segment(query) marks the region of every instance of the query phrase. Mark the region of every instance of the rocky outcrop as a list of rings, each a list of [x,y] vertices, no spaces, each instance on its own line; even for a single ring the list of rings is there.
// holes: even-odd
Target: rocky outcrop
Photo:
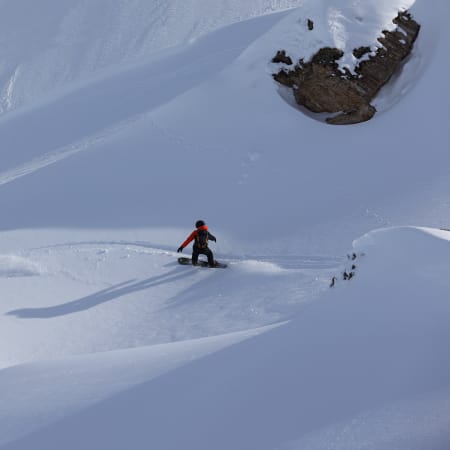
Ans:
[[[275,56],[272,60],[273,63],[280,63],[288,65],[292,65],[293,63],[292,59],[288,56],[286,55],[286,51],[284,50],[279,50]]]
[[[336,114],[326,119],[329,124],[352,124],[361,122],[371,119],[377,110],[370,104],[379,91],[400,68],[404,60],[410,54],[421,27],[411,16],[408,12],[401,12],[393,21],[398,27],[393,31],[383,31],[381,36],[378,40],[382,46],[373,54],[370,47],[361,47],[353,50],[353,56],[362,61],[356,66],[354,74],[339,67],[338,61],[344,54],[340,49],[326,47],[321,49],[307,62],[300,60],[293,69],[284,67],[277,73],[273,75],[274,79],[284,85],[292,88],[297,103],[316,113],[322,113],[327,112]],[[284,50],[280,50],[277,55],[282,55],[285,61],[289,58]]]

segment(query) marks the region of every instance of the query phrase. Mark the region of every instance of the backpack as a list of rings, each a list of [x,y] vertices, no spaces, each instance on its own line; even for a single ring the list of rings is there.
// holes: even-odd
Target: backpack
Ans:
[[[200,249],[204,249],[208,247],[208,231],[206,230],[198,230],[196,237],[196,243],[198,248]]]

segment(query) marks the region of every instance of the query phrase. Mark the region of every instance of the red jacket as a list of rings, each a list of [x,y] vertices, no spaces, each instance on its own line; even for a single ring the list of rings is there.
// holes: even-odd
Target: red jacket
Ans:
[[[216,238],[210,233],[209,233],[208,229],[207,225],[202,225],[204,226],[199,227],[191,233],[181,246],[184,249],[189,243],[195,239],[197,235],[199,230],[201,230],[208,231],[208,239],[213,240],[211,241],[216,241]]]

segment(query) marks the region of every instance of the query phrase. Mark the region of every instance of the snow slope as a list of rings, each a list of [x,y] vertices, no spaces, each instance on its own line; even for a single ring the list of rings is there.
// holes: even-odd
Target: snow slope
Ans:
[[[308,306],[289,323],[149,381],[90,407],[34,434],[2,447],[6,449],[42,448],[93,449],[151,448],[222,449],[321,449],[325,448],[348,449],[446,449],[450,440],[450,361],[448,352],[450,304],[448,300],[450,243],[449,233],[423,229],[399,228],[370,233],[355,243],[357,275],[352,282],[340,282],[335,291]],[[97,357],[83,359],[84,380],[99,380]],[[17,369],[36,376],[43,371],[60,373],[61,368],[46,363]],[[53,391],[53,377],[39,383],[40,390]],[[15,398],[22,398],[23,386],[19,379],[9,388],[17,391]],[[68,360],[62,367],[70,372],[75,364]],[[4,371],[1,378],[7,382],[14,372]],[[124,353],[137,364],[141,360],[132,353]],[[102,390],[110,375],[99,383]],[[109,370],[124,369],[118,364]],[[79,394],[82,398],[88,394],[81,389]],[[433,263],[424,268],[423,260]]]
[[[450,35],[443,23],[450,11],[446,0],[437,0],[434,10],[423,0],[413,2],[297,1],[114,1],[48,0],[38,3],[1,0],[3,53],[0,67],[4,114],[0,118],[0,207],[4,213],[0,225],[0,392],[0,449],[121,449],[125,448],[230,449],[447,449],[449,444],[450,364],[448,357],[448,233],[427,228],[391,227],[401,225],[449,227],[449,158],[446,132],[449,56],[446,47]],[[423,27],[416,49],[399,76],[377,99],[380,112],[371,122],[350,127],[330,127],[295,108],[290,97],[272,81],[270,59],[282,45],[307,54],[323,41],[352,46],[356,35],[370,42],[378,26],[387,26],[392,11],[409,6]],[[177,265],[175,251],[198,218],[204,218],[219,241],[212,245],[218,259],[230,263],[226,271],[187,268]],[[297,26],[311,16],[320,25],[310,40],[297,41]],[[355,279],[343,283],[341,272],[357,265]],[[354,247],[356,262],[346,260],[345,255],[356,236]],[[328,290],[332,275],[338,278],[336,289]]]
[[[55,89],[62,90],[69,84],[80,83],[103,72],[110,73],[128,64],[144,62],[153,52],[190,41],[221,27],[237,22],[301,4],[301,0],[249,0],[242,2],[235,0],[98,0],[94,2],[87,0],[41,0],[37,3],[26,0],[2,0],[0,4],[2,12],[0,20],[0,40],[2,44],[0,51],[0,111],[6,112],[28,104],[38,99],[46,99]]]
[[[0,286],[5,295],[0,306],[0,368],[29,361],[62,357],[70,355],[138,347],[193,339],[246,330],[282,321],[294,314],[302,303],[311,300],[327,286],[334,267],[339,263],[339,259],[297,257],[282,262],[231,258],[229,271],[193,271],[178,265],[170,245],[162,246],[159,237],[177,242],[179,235],[166,230],[133,232],[57,231],[27,231],[3,233],[0,263]]]
[[[228,212],[246,221],[245,226],[252,231],[264,222],[269,227],[263,231],[265,239],[278,239],[277,224],[281,221],[290,246],[319,251],[325,246],[343,252],[342,245],[369,228],[406,223],[412,220],[437,226],[448,223],[448,212],[445,207],[447,188],[442,189],[443,196],[434,190],[434,183],[448,174],[446,137],[447,107],[430,93],[430,85],[439,86],[439,94],[446,98],[449,94],[446,78],[450,62],[445,47],[449,37],[446,29],[439,36],[440,20],[433,11],[427,14],[419,4],[413,11],[417,10],[417,19],[424,17],[424,35],[431,26],[435,42],[425,39],[394,84],[390,107],[383,111],[372,122],[354,127],[327,127],[292,109],[292,104],[280,102],[277,87],[268,75],[273,68],[267,63],[279,47],[273,36],[279,34],[279,26],[275,27],[245,50],[235,62],[217,76],[159,108],[154,114],[154,122],[168,134],[179,136],[185,144],[220,156],[226,153],[228,160],[239,154],[243,171],[239,179],[234,173],[236,183],[223,194],[234,201]],[[262,184],[265,188],[264,201],[256,202]],[[244,214],[247,204],[252,204],[252,215]],[[442,11],[448,11],[448,5],[443,1]],[[430,52],[440,56],[429,60]],[[202,126],[213,114],[214,120],[208,120],[208,127]],[[225,198],[219,197],[219,204],[225,204]],[[239,101],[245,92],[246,103]],[[266,212],[270,204],[271,218]],[[188,113],[195,108],[195,116]],[[414,86],[410,81],[414,73]],[[293,22],[289,15],[287,24]],[[293,206],[287,210],[286,203]]]

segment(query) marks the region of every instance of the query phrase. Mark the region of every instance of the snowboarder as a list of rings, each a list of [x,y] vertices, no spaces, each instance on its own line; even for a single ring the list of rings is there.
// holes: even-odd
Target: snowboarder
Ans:
[[[208,240],[216,242],[216,238],[208,231],[208,227],[203,220],[199,220],[195,223],[196,228],[188,237],[183,243],[176,251],[180,253],[191,241],[195,240],[193,245],[192,256],[192,265],[198,265],[198,260],[199,254],[207,255],[208,261],[208,265],[211,267],[215,267],[216,263],[214,259],[213,253],[208,246]]]

